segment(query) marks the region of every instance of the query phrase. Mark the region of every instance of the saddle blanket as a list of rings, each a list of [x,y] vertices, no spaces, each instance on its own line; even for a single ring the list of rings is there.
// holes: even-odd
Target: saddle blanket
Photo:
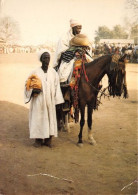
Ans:
[[[69,84],[72,89],[74,88],[74,87],[77,83],[78,79],[80,76],[82,64],[82,59],[78,59],[74,62],[74,66],[72,76],[70,82],[70,84]]]

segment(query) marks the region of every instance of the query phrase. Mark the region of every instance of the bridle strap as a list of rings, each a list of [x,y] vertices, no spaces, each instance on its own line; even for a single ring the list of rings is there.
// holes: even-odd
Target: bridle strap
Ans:
[[[86,58],[84,53],[82,56],[82,73],[84,73],[85,79],[88,84],[94,89],[98,92],[102,93],[100,94],[108,97],[110,96],[106,94],[104,92],[109,86],[109,85],[105,88],[102,90],[97,89],[94,85],[90,82],[86,72],[85,65]]]

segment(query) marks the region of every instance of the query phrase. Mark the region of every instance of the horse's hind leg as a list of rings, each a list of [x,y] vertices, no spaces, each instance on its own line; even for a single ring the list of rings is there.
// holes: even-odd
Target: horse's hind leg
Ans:
[[[94,139],[92,135],[92,121],[93,107],[91,104],[88,104],[88,108],[87,112],[89,113],[87,113],[88,119],[87,117],[88,129],[88,140],[90,144],[95,145],[96,145],[96,141]]]
[[[82,108],[82,105],[80,111],[81,112],[81,116],[80,125],[80,131],[78,136],[79,140],[78,141],[78,145],[81,146],[83,145],[82,136],[83,127],[85,123],[84,115],[85,113],[85,106],[84,104]]]
[[[65,127],[65,114],[62,109],[62,104],[58,105],[56,107],[57,123],[58,129],[60,131],[65,131],[66,130]]]

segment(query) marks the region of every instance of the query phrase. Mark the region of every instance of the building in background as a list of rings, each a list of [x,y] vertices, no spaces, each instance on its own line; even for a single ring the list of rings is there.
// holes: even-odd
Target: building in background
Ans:
[[[122,47],[123,46],[130,44],[134,44],[134,39],[100,39],[100,42],[99,43],[105,44],[103,43],[109,44],[113,44],[118,45],[119,43]]]

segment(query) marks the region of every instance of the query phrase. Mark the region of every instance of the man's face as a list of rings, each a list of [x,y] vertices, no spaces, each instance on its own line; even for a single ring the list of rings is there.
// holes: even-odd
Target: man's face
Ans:
[[[72,28],[73,34],[74,35],[80,34],[82,27],[83,26],[80,25],[76,26]]]
[[[50,60],[50,54],[47,52],[46,52],[42,54],[40,60],[42,62],[42,66],[44,69],[48,67]]]

